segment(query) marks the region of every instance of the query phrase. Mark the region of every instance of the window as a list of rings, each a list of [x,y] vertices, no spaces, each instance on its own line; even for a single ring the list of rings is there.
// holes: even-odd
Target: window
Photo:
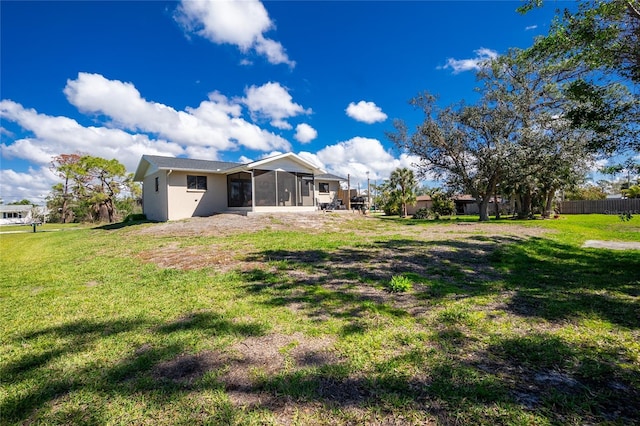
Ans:
[[[329,193],[329,183],[325,182],[320,182],[319,185],[319,192],[322,193]]]
[[[159,190],[159,177],[155,177],[155,192],[158,192]]]
[[[207,177],[205,176],[201,176],[187,175],[187,189],[190,190],[207,190]]]

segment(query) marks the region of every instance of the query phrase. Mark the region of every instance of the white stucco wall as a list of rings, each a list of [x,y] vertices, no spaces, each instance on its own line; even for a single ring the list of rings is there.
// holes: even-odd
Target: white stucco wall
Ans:
[[[336,198],[336,194],[339,188],[339,182],[335,181],[331,181],[315,180],[315,187],[316,197],[319,203],[330,203]],[[319,191],[320,187],[320,183],[329,183],[329,193],[322,193]],[[348,200],[343,200],[343,203],[346,204]]]
[[[226,175],[210,174],[199,172],[185,172],[173,171],[168,177],[168,220],[177,220],[197,216],[207,217],[217,213],[223,212],[227,210],[227,200]],[[187,175],[194,175],[207,176],[207,190],[191,190],[187,189]]]
[[[146,176],[145,177],[143,183],[143,211],[147,218],[147,219],[157,221],[164,221],[168,220],[167,203],[166,176],[167,171],[157,171]],[[155,190],[155,178],[159,177],[159,188],[157,192]]]

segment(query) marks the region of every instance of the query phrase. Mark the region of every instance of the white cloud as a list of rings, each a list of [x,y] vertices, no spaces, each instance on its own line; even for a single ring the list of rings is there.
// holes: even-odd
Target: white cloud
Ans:
[[[252,86],[245,89],[245,96],[241,100],[249,109],[255,120],[264,117],[271,120],[270,124],[275,127],[281,129],[291,129],[292,127],[285,119],[302,114],[310,114],[312,109],[306,109],[300,105],[293,102],[292,98],[287,89],[276,82],[269,82],[261,86]]]
[[[30,168],[28,173],[16,172],[10,169],[6,170],[0,169],[0,181],[2,184],[0,187],[0,198],[4,203],[8,203],[27,199],[35,204],[44,205],[46,196],[50,193],[52,187],[58,180],[56,176],[50,171],[48,167],[41,167],[37,169]]]
[[[452,69],[454,74],[472,70],[478,70],[484,67],[489,62],[495,59],[499,56],[497,52],[493,50],[485,48],[481,48],[473,52],[477,55],[473,58],[465,59],[459,59],[449,58],[445,66],[438,67],[438,69]]]
[[[187,33],[194,33],[217,44],[231,44],[236,46],[244,53],[254,50],[258,54],[265,56],[271,64],[286,64],[293,68],[296,63],[289,59],[283,46],[278,42],[265,37],[264,33],[275,27],[262,3],[257,0],[227,0],[223,1],[209,0],[183,0],[178,7],[174,16],[177,22],[181,24]]]
[[[32,109],[26,109],[19,104],[9,100],[1,100],[0,105],[0,116],[5,120],[16,123],[24,129],[34,134],[34,137],[19,139],[9,145],[0,144],[0,149],[4,158],[20,158],[39,165],[48,165],[53,157],[62,153],[73,153],[78,152],[106,158],[116,158],[126,166],[128,170],[134,170],[142,154],[173,155],[183,154],[183,148],[178,144],[161,140],[151,140],[148,136],[139,134],[130,134],[122,130],[103,127],[83,127],[76,121],[67,117],[55,116],[50,116],[38,113]]]
[[[373,102],[367,102],[362,100],[356,104],[352,101],[345,110],[348,116],[356,120],[370,124],[377,122],[381,122],[387,120],[387,115]]]
[[[380,141],[376,139],[360,137],[356,137],[325,148],[316,153],[317,163],[322,164],[327,171],[346,178],[350,174],[352,186],[358,183],[366,183],[368,171],[370,181],[377,181],[381,183],[383,179],[388,178],[392,171],[400,167],[407,167],[415,171],[415,166],[419,161],[418,157],[401,154],[399,158],[394,157],[390,152],[385,150]]]
[[[527,26],[525,27],[525,31],[528,31],[533,30],[538,28],[538,25],[530,25],[532,26]]]
[[[314,128],[309,125],[305,123],[302,123],[296,126],[296,132],[294,138],[298,141],[302,143],[309,143],[317,137],[318,133]]]
[[[196,108],[187,107],[184,111],[178,111],[169,106],[145,100],[132,83],[127,83],[116,80],[109,80],[99,74],[79,73],[78,78],[67,82],[64,92],[69,102],[83,112],[107,116],[111,121],[108,125],[134,131],[150,133],[182,145],[207,148],[209,157],[213,156],[213,151],[233,149],[238,145],[257,150],[289,149],[290,145],[285,139],[248,122],[241,117],[242,111],[241,105],[230,101],[227,97],[216,91],[209,94],[209,99],[203,102]]]

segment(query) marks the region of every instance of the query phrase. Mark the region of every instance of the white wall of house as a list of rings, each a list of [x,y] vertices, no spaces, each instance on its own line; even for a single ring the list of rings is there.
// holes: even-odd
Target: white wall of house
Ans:
[[[161,170],[145,176],[143,184],[143,210],[148,220],[163,221],[168,220],[168,211],[167,190],[166,179],[167,171]],[[158,180],[158,191],[156,191],[155,180],[157,176]]]
[[[340,187],[339,182],[335,181],[331,181],[315,180],[315,189],[317,202],[320,204],[323,203],[329,203],[333,202],[336,198],[337,193]],[[329,192],[320,192],[321,184],[328,184]],[[347,200],[343,200],[343,203],[346,204]]]
[[[228,210],[227,205],[227,181],[225,175],[203,173],[201,172],[188,172],[174,171],[168,175],[168,220],[177,220],[197,216],[208,216]],[[187,189],[187,175],[207,176],[207,190]]]

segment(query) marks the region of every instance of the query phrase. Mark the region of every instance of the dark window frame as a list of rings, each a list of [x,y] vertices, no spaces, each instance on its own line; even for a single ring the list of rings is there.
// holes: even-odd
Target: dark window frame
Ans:
[[[187,175],[187,190],[194,191],[207,191],[207,175]]]
[[[319,182],[318,185],[318,189],[319,193],[323,194],[327,194],[330,193],[330,184],[327,182]],[[326,190],[324,189],[322,188],[326,188]]]
[[[159,177],[155,177],[155,192],[159,192]]]

